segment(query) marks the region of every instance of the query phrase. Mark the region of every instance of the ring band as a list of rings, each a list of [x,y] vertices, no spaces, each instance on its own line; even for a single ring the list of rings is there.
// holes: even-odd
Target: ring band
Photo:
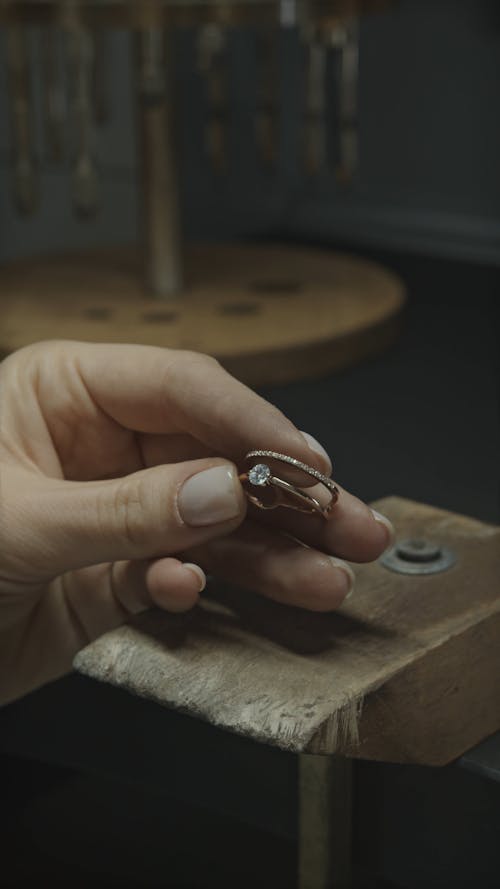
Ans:
[[[333,480],[312,467],[290,456],[268,450],[254,450],[246,454],[245,460],[249,461],[258,458],[269,458],[286,464],[305,473],[323,485],[331,495],[331,499],[326,506],[297,486],[274,475],[267,463],[257,463],[249,470],[239,476],[240,482],[252,486],[244,488],[249,501],[261,509],[271,509],[282,506],[294,509],[304,513],[311,514],[319,513],[327,520],[330,516],[332,508],[337,501],[339,493],[338,489]],[[258,496],[258,488],[273,488],[274,498],[273,502],[267,502]]]

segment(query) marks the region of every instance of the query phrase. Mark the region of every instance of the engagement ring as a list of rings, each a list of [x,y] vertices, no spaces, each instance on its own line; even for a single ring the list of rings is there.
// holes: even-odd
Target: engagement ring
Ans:
[[[312,467],[290,456],[267,450],[253,450],[246,455],[245,460],[254,463],[249,470],[243,473],[239,477],[244,486],[247,497],[253,504],[262,509],[271,509],[282,506],[294,509],[307,514],[319,514],[328,520],[332,509],[338,498],[338,489],[333,480]],[[273,461],[288,465],[295,475],[302,474],[325,487],[325,496],[313,496],[296,484],[277,476],[272,469]],[[255,462],[265,458],[267,462]]]

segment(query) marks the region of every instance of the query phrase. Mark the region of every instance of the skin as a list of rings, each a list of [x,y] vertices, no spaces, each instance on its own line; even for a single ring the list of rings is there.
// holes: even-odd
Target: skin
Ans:
[[[76,652],[95,637],[123,623],[133,614],[155,605],[173,612],[189,610],[198,602],[205,571],[246,586],[263,595],[291,605],[317,611],[335,610],[348,592],[347,575],[330,557],[362,562],[378,558],[390,541],[390,531],[365,504],[342,489],[332,521],[280,509],[266,513],[248,505],[242,486],[236,481],[238,515],[214,524],[194,526],[183,521],[179,506],[183,483],[197,473],[214,466],[224,466],[237,478],[247,451],[261,447],[289,454],[327,474],[332,469],[327,458],[311,448],[301,432],[277,409],[226,373],[214,359],[196,353],[143,346],[52,341],[31,345],[7,357],[0,367],[0,703],[12,700],[69,671]]]

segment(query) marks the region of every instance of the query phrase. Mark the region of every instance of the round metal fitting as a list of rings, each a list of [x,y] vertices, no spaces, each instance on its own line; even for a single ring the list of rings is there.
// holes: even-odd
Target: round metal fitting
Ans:
[[[455,553],[449,548],[421,538],[414,538],[397,541],[393,547],[385,552],[380,559],[381,564],[388,569],[398,573],[413,575],[424,575],[442,572],[452,567],[458,561]]]

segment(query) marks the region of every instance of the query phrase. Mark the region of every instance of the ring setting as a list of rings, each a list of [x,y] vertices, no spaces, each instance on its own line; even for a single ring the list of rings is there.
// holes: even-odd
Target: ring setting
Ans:
[[[272,476],[270,467],[266,464],[258,463],[248,471],[248,481],[255,486],[262,486],[268,484]]]
[[[338,489],[333,480],[312,467],[295,458],[271,450],[254,450],[247,453],[245,460],[254,464],[245,472],[240,474],[240,481],[244,484],[247,497],[253,504],[262,509],[272,509],[282,506],[308,514],[318,514],[328,519],[338,498]],[[309,494],[299,486],[275,474],[269,464],[272,462],[282,463],[294,470],[304,474],[318,484],[322,484],[329,496],[327,502]],[[268,462],[259,462],[266,458]]]

